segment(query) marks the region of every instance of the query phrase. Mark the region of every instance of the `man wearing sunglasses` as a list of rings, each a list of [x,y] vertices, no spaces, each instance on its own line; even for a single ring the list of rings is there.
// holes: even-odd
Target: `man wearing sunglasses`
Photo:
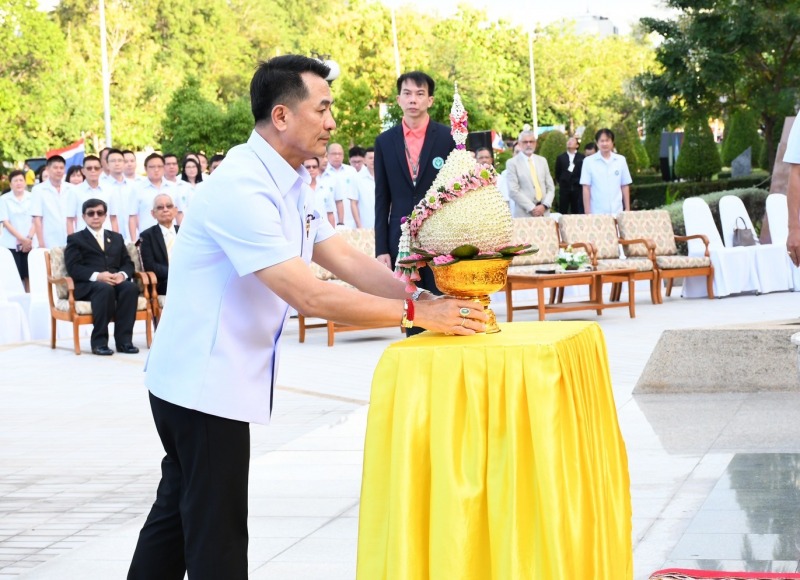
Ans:
[[[114,320],[114,335],[117,351],[129,354],[139,353],[139,349],[132,344],[132,334],[139,293],[137,285],[132,280],[134,267],[121,234],[102,228],[107,214],[107,204],[99,199],[89,199],[82,204],[82,215],[87,227],[83,230],[68,236],[65,252],[65,262],[68,274],[72,277],[75,283],[74,295],[76,300],[88,300],[91,304],[94,325],[91,336],[91,347],[94,354],[104,356],[112,355],[113,351],[108,346],[108,323]]]

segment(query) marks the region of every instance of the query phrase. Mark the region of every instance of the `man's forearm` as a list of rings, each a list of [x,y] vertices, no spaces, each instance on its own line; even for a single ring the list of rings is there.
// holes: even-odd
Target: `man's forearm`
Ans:
[[[625,185],[621,187],[622,191],[623,203],[623,211],[630,211],[630,189],[629,185]]]
[[[583,193],[582,191],[584,206],[584,214],[591,214],[590,198],[591,200],[591,187],[588,185],[583,185],[582,187]]]

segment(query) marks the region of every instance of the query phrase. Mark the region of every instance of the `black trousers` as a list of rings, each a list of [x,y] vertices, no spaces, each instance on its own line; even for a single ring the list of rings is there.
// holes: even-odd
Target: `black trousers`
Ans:
[[[162,475],[155,501],[140,534],[128,575],[128,580],[182,580],[186,571],[190,580],[247,580],[248,519],[248,485],[250,450],[249,423],[218,417],[172,404],[150,394],[150,403],[157,430],[166,453],[161,465]]]
[[[138,286],[129,279],[119,284],[113,285],[102,282],[93,282],[75,287],[75,298],[79,300],[89,300],[92,306],[93,328],[90,341],[92,348],[108,345],[108,326],[112,319],[115,323],[114,337],[117,347],[132,343],[132,334],[135,321],[139,291]]]
[[[559,185],[559,211],[563,214],[584,214],[583,192],[582,186],[564,185]]]

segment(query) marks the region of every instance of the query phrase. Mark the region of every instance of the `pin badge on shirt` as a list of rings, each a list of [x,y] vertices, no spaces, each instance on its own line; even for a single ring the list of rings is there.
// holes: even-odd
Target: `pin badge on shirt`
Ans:
[[[444,164],[444,160],[440,157],[437,157],[433,159],[432,164],[434,168],[438,170],[442,168]]]
[[[620,170],[615,170],[615,175],[616,175],[618,176],[620,172],[618,171]]]

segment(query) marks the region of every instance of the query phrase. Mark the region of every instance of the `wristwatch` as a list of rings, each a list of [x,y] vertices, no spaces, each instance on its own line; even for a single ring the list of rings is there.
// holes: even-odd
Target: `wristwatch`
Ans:
[[[423,293],[429,293],[431,292],[427,290],[422,288],[419,288],[413,292],[411,296],[412,300],[414,301],[418,301],[418,300]]]

